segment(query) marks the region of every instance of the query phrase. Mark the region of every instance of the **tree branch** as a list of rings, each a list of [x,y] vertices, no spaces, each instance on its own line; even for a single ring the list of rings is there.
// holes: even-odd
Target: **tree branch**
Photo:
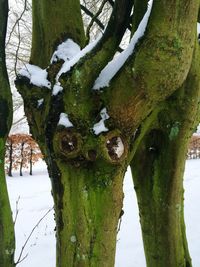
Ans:
[[[86,30],[86,43],[89,43],[90,39],[90,30],[94,22],[102,12],[103,9],[108,0],[103,0],[100,6],[98,11],[94,15],[91,20]]]
[[[31,237],[35,230],[39,225],[44,218],[54,209],[52,208],[48,210],[39,220],[33,228],[27,238],[24,244],[25,245],[23,245],[18,258],[15,264],[15,266],[19,264],[20,262],[26,258],[28,254],[24,256],[22,260],[22,257],[23,253],[26,246]]]
[[[184,1],[184,7],[177,4],[180,1],[168,1],[167,5],[163,5],[163,1],[156,1],[154,2],[150,18],[145,35],[138,43],[133,53],[124,65],[122,70],[117,73],[110,85],[109,89],[106,89],[104,98],[107,104],[109,115],[117,122],[119,127],[128,129],[133,132],[139,126],[138,123],[144,120],[156,105],[172,94],[176,89],[181,87],[186,78],[190,68],[191,64],[194,46],[196,39],[196,24],[198,12],[198,3]],[[179,14],[179,19],[181,22],[176,26],[177,14]],[[160,21],[160,12],[162,12],[162,21]],[[171,76],[171,69],[175,70]],[[124,88],[126,88],[126,94],[124,94]],[[192,27],[191,31],[188,29]]]
[[[82,5],[80,5],[82,10],[90,17],[93,18],[94,22],[96,22],[99,27],[103,30],[105,29],[105,27],[102,22],[97,18],[99,17],[97,17],[88,9],[87,8],[87,7],[81,4]]]
[[[11,38],[16,26],[19,25],[20,22],[23,16],[27,9],[27,0],[24,0],[24,7],[22,12],[19,17],[15,22],[11,30],[6,43],[6,48],[9,43]]]
[[[133,35],[136,30],[146,11],[148,6],[148,1],[150,0],[134,0],[134,11],[132,21],[132,33]]]

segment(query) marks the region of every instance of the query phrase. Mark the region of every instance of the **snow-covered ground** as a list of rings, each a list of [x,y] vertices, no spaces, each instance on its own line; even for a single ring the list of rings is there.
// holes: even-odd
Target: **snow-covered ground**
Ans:
[[[16,212],[16,203],[19,197],[18,206],[18,214],[15,226],[17,247],[16,254],[16,260],[28,236],[33,228],[46,212],[52,208],[53,204],[52,198],[50,192],[51,188],[45,165],[43,162],[34,167],[34,174],[32,177],[26,174],[21,178],[16,172],[13,178],[7,178],[10,198],[14,217]],[[125,196],[124,203],[124,209],[125,213],[123,218],[120,232],[118,236],[116,259],[115,267],[146,267],[145,262],[142,243],[136,199],[131,179],[130,171],[128,170],[125,180],[124,187]],[[200,228],[199,224],[200,220],[200,207],[199,203],[200,197],[200,160],[187,160],[185,175],[185,214],[188,240],[194,267],[200,267]],[[55,267],[55,238],[53,213],[53,209],[42,221],[36,229],[30,239],[24,251],[24,256],[28,256],[18,265],[21,267]]]

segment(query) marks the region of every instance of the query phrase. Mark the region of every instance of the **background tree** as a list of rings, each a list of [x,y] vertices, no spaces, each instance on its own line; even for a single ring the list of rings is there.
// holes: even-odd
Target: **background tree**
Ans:
[[[12,101],[9,83],[6,67],[5,58],[5,40],[7,23],[8,7],[8,1],[0,0],[0,266],[5,266],[9,267],[14,266],[14,253],[15,247],[14,230],[11,212],[6,184],[5,178],[4,163],[5,149],[5,145],[8,133],[11,126],[12,118]]]
[[[57,267],[72,266],[114,266],[114,262],[117,226],[121,213],[123,196],[122,187],[124,174],[127,166],[131,165],[139,206],[147,267],[159,267],[192,266],[187,246],[183,213],[183,190],[182,179],[189,137],[196,126],[199,118],[199,45],[197,39],[196,27],[199,7],[199,1],[162,0],[153,2],[152,8],[144,15],[147,9],[148,1],[126,0],[107,1],[113,8],[108,24],[101,38],[81,51],[89,39],[85,36],[79,1],[59,0],[50,3],[46,0],[33,1],[33,24],[32,49],[30,63],[35,65],[28,65],[21,71],[16,83],[24,101],[26,113],[32,134],[39,144],[46,160],[52,183],[52,188],[55,206],[57,237]],[[130,26],[133,37],[127,49],[114,59],[125,32]],[[151,15],[145,32],[145,27],[151,10]],[[133,17],[130,15],[134,4]],[[99,1],[101,6],[105,1]],[[63,55],[63,45],[66,49]]]
[[[7,69],[11,88],[13,101],[13,120],[11,132],[14,133],[28,133],[27,121],[24,115],[23,108],[23,102],[21,97],[17,91],[15,87],[14,82],[16,74],[24,65],[28,63],[30,57],[32,28],[31,17],[31,5],[29,0],[13,0],[15,1],[10,1],[9,10],[8,22],[6,44],[6,57]]]
[[[38,160],[42,159],[42,155],[38,145],[33,139],[30,135],[24,134],[14,134],[12,135],[11,135],[7,138],[6,149],[5,165],[7,172],[9,176],[12,176],[12,171],[15,170],[19,170],[20,172],[20,176],[24,175],[23,174],[22,169],[28,169],[29,167],[29,174],[32,175],[33,173],[33,166]]]

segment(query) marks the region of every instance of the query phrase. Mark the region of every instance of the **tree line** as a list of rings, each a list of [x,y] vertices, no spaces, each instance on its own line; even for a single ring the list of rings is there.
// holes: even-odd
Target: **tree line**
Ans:
[[[19,173],[21,177],[23,174],[23,169],[28,169],[29,167],[29,174],[32,175],[33,173],[33,165],[40,159],[42,159],[42,154],[37,143],[36,143],[30,135],[24,134],[14,134],[8,136],[6,144],[5,166],[6,171],[8,175],[8,176],[12,177],[12,174],[13,170],[19,170]]]

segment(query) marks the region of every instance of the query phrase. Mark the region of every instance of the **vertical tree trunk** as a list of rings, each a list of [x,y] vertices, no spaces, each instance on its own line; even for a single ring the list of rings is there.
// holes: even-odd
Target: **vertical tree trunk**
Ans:
[[[186,236],[184,218],[183,176],[188,144],[190,137],[198,122],[199,116],[199,107],[198,102],[200,98],[199,49],[197,44],[193,58],[193,62],[189,73],[187,79],[182,88],[162,104],[163,110],[158,114],[157,118],[141,142],[133,159],[131,166],[136,193],[138,201],[140,216],[147,266],[150,267],[176,267],[174,266],[188,267],[192,266],[191,259],[189,254]]]
[[[185,227],[183,217],[183,190],[182,179],[187,148],[187,145],[182,142],[171,142],[166,135],[160,130],[154,129],[145,138],[138,151],[131,165],[136,193],[137,194],[144,245],[147,265],[149,267],[173,267],[175,266],[188,267],[192,266],[187,247],[185,236]]]
[[[5,151],[6,141],[11,124],[12,120],[12,100],[8,77],[6,69],[5,56],[5,40],[7,23],[8,7],[8,1],[4,0],[0,0],[0,266],[5,267],[14,267],[14,253],[15,249],[14,226],[13,224],[11,210],[9,202],[7,189],[5,177],[4,164]]]
[[[31,147],[30,152],[30,162],[29,160],[30,169],[29,174],[32,175],[33,174],[32,171],[33,164],[32,159],[33,154],[33,150]]]
[[[13,153],[13,145],[12,141],[10,141],[9,152],[9,165],[8,176],[12,177],[12,172],[13,158],[12,159]]]
[[[24,155],[24,142],[22,142],[21,147],[21,155],[20,168],[20,176],[23,176],[22,169],[23,169]]]
[[[121,212],[123,199],[122,184],[124,173],[121,168],[116,171],[113,167],[109,169],[107,166],[97,166],[91,163],[86,168],[76,168],[56,160],[57,164],[56,168],[55,160],[50,171],[50,177],[52,174],[53,192],[55,203],[57,242],[57,267],[72,266],[76,266],[87,267],[92,266],[113,267],[115,259],[116,236],[119,217]]]

